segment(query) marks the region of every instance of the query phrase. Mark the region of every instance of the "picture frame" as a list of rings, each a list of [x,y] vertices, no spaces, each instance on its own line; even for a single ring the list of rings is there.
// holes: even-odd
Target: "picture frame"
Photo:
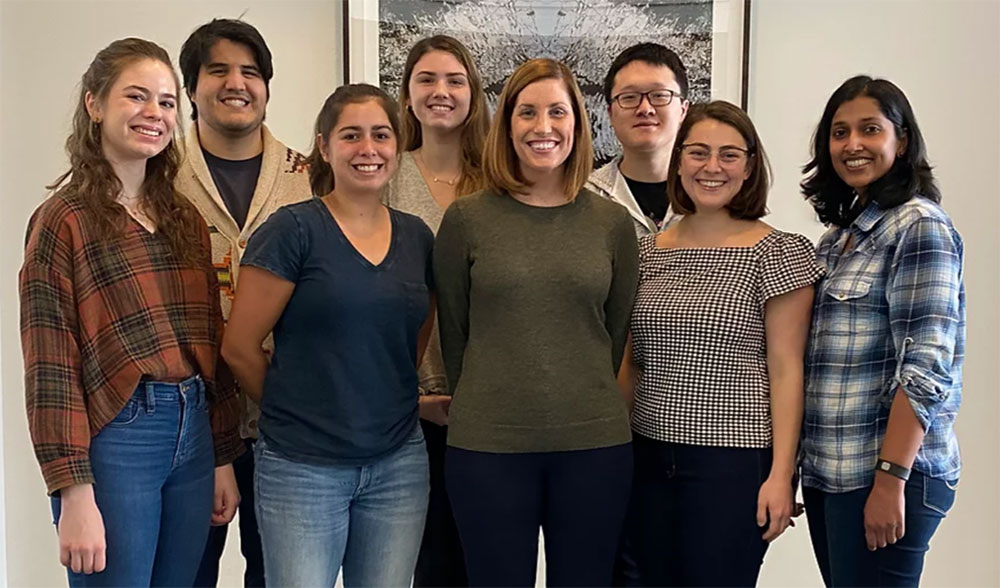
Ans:
[[[688,71],[690,101],[697,102],[720,99],[748,108],[751,0],[343,0],[343,82],[365,82],[381,86],[394,96],[398,94],[398,86],[407,52],[415,41],[434,34],[448,34],[464,42],[477,61],[490,107],[494,108],[504,80],[520,63],[534,57],[552,57],[566,62],[577,76],[590,115],[598,164],[614,156],[619,148],[608,119],[601,83],[612,60],[624,48],[642,41],[657,41],[677,51]]]

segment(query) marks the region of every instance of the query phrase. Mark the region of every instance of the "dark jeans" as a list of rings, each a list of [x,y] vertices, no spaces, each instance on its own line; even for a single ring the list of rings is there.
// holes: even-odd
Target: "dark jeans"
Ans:
[[[103,519],[106,541],[106,569],[102,572],[88,575],[68,572],[69,587],[156,586],[188,586],[193,580],[211,519],[214,487],[214,451],[204,384],[200,378],[194,377],[179,383],[142,382],[121,412],[91,440],[90,457],[95,480],[94,496]],[[61,511],[61,499],[56,495],[52,500],[53,517],[57,524]]]
[[[772,450],[698,446],[661,442],[634,433],[635,471],[629,517],[629,533],[642,584],[646,586],[755,586],[767,546],[762,536],[764,529],[756,524],[758,490],[770,473]]]
[[[830,493],[811,488],[804,488],[803,493],[813,547],[825,584],[829,587],[850,586],[862,587],[877,586],[918,586],[925,556],[932,536],[954,502],[956,482],[935,479],[914,471],[905,486],[904,537],[896,543],[872,552],[867,549],[864,526],[864,507],[872,487],[841,493]]]
[[[244,439],[248,450],[232,463],[241,500],[238,509],[238,517],[241,551],[245,561],[244,584],[245,588],[261,588],[265,586],[263,559],[261,544],[254,507],[254,493],[253,486],[254,470],[253,439]],[[219,564],[226,542],[228,525],[211,527],[206,546],[194,584],[195,587],[211,588],[216,586],[218,580]]]
[[[611,582],[615,555],[627,505],[632,469],[632,453],[630,443],[613,447],[588,450],[535,453],[500,454],[471,451],[451,447],[447,449],[446,481],[465,554],[470,586],[535,586],[539,528],[544,534],[547,586],[608,586]]]
[[[445,485],[444,465],[446,446],[447,427],[421,420],[428,453],[430,473],[430,494],[428,511],[421,545],[413,580],[413,588],[454,587],[463,587],[468,585],[463,552]]]

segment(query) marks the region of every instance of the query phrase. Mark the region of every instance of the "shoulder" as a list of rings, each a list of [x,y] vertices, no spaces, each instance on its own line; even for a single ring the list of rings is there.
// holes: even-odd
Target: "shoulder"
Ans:
[[[952,230],[953,226],[951,218],[939,204],[920,196],[917,196],[893,208],[889,212],[897,225],[904,227],[919,221],[930,221],[943,224]]]
[[[580,206],[592,210],[598,218],[605,219],[614,225],[625,224],[634,233],[633,225],[630,214],[624,206],[617,202],[603,197],[585,187],[577,194],[577,200]]]
[[[809,238],[801,234],[782,231],[774,228],[762,241],[766,249],[787,250],[807,252],[811,255],[815,250],[815,246]]]
[[[404,212],[394,208],[387,207],[391,216],[394,217],[399,225],[403,227],[405,232],[417,235],[422,240],[428,239],[433,242],[433,233],[427,225],[425,221],[418,216],[410,213]]]
[[[620,161],[620,155],[603,166],[593,171],[587,182],[586,187],[594,191],[604,197],[604,193],[610,194],[614,189],[615,181],[618,171],[618,165]]]
[[[277,162],[283,174],[295,174],[302,177],[306,181],[308,181],[308,169],[307,158],[301,153],[296,150],[289,147],[279,140],[274,137],[266,125],[262,125],[262,134],[264,146],[264,154],[265,160],[272,160]]]

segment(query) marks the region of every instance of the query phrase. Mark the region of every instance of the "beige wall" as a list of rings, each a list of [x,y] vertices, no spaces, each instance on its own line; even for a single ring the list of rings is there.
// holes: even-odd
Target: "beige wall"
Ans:
[[[965,238],[969,320],[965,399],[959,426],[966,466],[956,505],[933,541],[924,579],[927,586],[984,586],[1000,584],[1000,525],[998,479],[998,430],[997,359],[1000,355],[997,308],[1000,199],[998,192],[1000,76],[1000,5],[997,1],[897,0],[754,0],[750,109],[770,154],[776,177],[769,222],[816,238],[822,230],[798,194],[799,167],[806,161],[809,137],[829,94],[845,78],[860,71],[888,77],[907,91],[922,125],[944,194],[944,204]],[[300,0],[192,2],[0,0],[0,174],[2,190],[0,281],[0,381],[6,510],[4,514],[7,560],[6,579],[10,586],[47,586],[64,584],[64,574],[55,561],[55,543],[40,475],[31,454],[25,426],[15,281],[26,219],[44,195],[42,186],[65,166],[61,145],[66,133],[75,84],[95,51],[114,38],[136,34],[162,43],[174,55],[190,30],[213,16],[235,17],[247,9],[245,18],[260,28],[276,57],[268,121],[278,136],[301,150],[308,145],[310,123],[322,100],[340,79],[340,27],[338,2]],[[771,587],[820,584],[803,524],[771,546],[760,583]],[[224,569],[224,585],[239,585],[238,561],[230,551]]]

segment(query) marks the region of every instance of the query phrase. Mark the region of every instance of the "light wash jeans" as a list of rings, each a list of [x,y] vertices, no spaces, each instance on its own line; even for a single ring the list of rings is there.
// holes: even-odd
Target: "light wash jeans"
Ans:
[[[204,385],[200,378],[194,377],[180,383],[142,382],[122,411],[91,440],[90,457],[95,479],[94,494],[105,525],[107,559],[105,571],[89,575],[68,572],[69,585],[73,587],[124,586],[191,586],[195,578],[210,527],[214,490],[214,452]],[[53,519],[58,522],[61,510],[60,498],[52,497]]]
[[[409,587],[421,542],[429,494],[428,460],[421,428],[416,425],[410,438],[399,448],[374,463],[362,466],[315,465],[290,460],[270,448],[262,434],[255,446],[256,469],[255,474],[256,510],[263,548],[266,583],[270,586],[333,586],[342,565],[344,586]]]

